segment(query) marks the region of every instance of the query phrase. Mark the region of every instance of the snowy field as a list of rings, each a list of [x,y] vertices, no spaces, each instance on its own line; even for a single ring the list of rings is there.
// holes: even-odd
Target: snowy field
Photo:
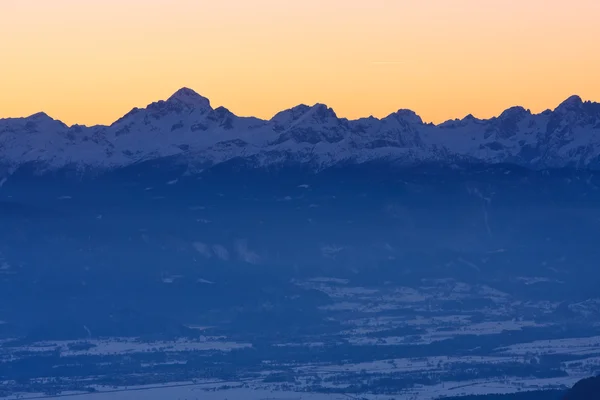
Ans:
[[[435,400],[441,397],[479,395],[494,393],[502,393],[506,394],[552,388],[560,388],[573,385],[578,379],[573,377],[558,379],[513,379],[509,377],[501,380],[493,380],[462,382],[446,382],[433,386],[422,386],[389,395],[362,394],[358,396],[347,394],[340,394],[308,393],[297,391],[276,390],[253,387],[252,383],[224,382],[217,385],[209,384],[182,383],[149,387],[142,386],[117,389],[111,389],[98,387],[98,392],[89,394],[65,393],[59,396],[45,396],[41,394],[33,394],[8,396],[6,400],[51,398],[64,397],[74,400],[137,400],[141,398],[151,400],[345,400],[349,399],[392,400],[400,398],[414,400]]]
[[[5,361],[38,354],[60,354],[59,360],[84,360],[88,357],[109,357],[115,361],[147,356],[152,359],[141,362],[135,373],[137,377],[164,375],[163,382],[144,385],[104,385],[96,383],[102,377],[93,375],[68,379],[84,383],[89,393],[65,390],[58,394],[12,393],[6,399],[68,397],[75,400],[114,399],[269,399],[398,399],[430,400],[445,396],[491,394],[565,388],[600,369],[600,335],[557,337],[546,340],[527,340],[527,331],[553,332],[557,324],[545,316],[558,306],[545,300],[523,302],[515,299],[509,294],[488,285],[471,285],[450,279],[433,280],[414,287],[378,287],[354,286],[346,279],[318,277],[295,282],[298,287],[326,294],[333,301],[322,309],[331,321],[339,321],[341,329],[333,333],[302,337],[272,343],[269,352],[259,365],[246,370],[236,367],[236,379],[206,378],[202,374],[211,365],[199,367],[197,378],[179,381],[177,373],[156,371],[188,371],[190,357],[218,357],[225,357],[232,352],[238,355],[228,359],[235,366],[238,358],[254,352],[253,338],[231,340],[226,334],[210,336],[211,326],[191,326],[203,336],[193,339],[154,341],[131,338],[110,338],[73,341],[45,341],[19,345],[7,340],[0,342],[0,358]],[[401,382],[399,387],[386,389],[379,393],[374,388],[385,379]],[[347,359],[327,356],[337,348],[347,349]],[[316,361],[296,361],[303,351],[313,353]],[[502,345],[516,334],[525,336],[517,343]],[[39,384],[52,383],[52,378],[43,378],[32,381]],[[358,394],[354,386],[358,383],[368,388]],[[542,280],[536,279],[525,283],[533,285]],[[160,362],[151,358],[162,354]],[[272,377],[291,376],[288,380]],[[458,340],[456,346],[446,344]],[[15,382],[4,381],[9,386]]]
[[[147,342],[132,338],[111,338],[109,339],[92,339],[84,341],[88,349],[74,349],[77,345],[82,343],[82,341],[56,341],[38,342],[34,344],[25,346],[12,347],[10,351],[14,353],[19,352],[32,353],[39,352],[58,351],[64,356],[121,355],[136,353],[169,352],[204,351],[228,351],[241,348],[251,347],[251,344],[245,343],[238,343],[216,340],[220,338],[202,338],[198,340],[191,340],[181,339],[170,341]]]

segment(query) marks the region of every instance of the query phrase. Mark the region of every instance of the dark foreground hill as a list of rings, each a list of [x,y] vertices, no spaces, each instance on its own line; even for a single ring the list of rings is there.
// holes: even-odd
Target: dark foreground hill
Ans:
[[[508,394],[500,394],[478,395],[469,396],[451,397],[446,397],[442,400],[555,400],[560,399],[564,392],[555,390],[544,390],[542,391],[532,391]]]
[[[571,389],[566,392],[558,390],[548,390],[516,393],[512,394],[495,394],[476,396],[444,397],[443,400],[596,400],[600,399],[600,376],[583,379],[576,383]]]
[[[600,399],[600,376],[589,378],[579,381],[563,398],[563,400],[596,400]]]

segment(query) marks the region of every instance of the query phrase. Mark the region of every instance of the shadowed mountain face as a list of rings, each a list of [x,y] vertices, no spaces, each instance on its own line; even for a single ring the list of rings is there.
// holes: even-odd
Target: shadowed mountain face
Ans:
[[[339,118],[332,109],[323,104],[311,106],[302,105],[280,112],[270,120],[236,116],[224,107],[212,108],[209,100],[184,87],[168,99],[150,104],[144,109],[134,109],[110,126],[67,126],[41,112],[26,118],[0,119],[0,163],[6,175],[25,167],[40,173],[66,169],[99,173],[149,160],[168,159],[192,171],[233,161],[255,166],[276,167],[292,164],[318,170],[338,165],[362,163],[376,161],[406,165],[435,162],[450,165],[467,162],[488,164],[507,163],[540,169],[551,167],[598,167],[600,151],[600,103],[584,102],[577,96],[570,97],[554,109],[535,115],[521,107],[510,108],[497,117],[482,121],[470,115],[461,120],[453,120],[437,125],[423,123],[420,117],[410,110],[400,110],[382,119],[368,118],[353,120]]]

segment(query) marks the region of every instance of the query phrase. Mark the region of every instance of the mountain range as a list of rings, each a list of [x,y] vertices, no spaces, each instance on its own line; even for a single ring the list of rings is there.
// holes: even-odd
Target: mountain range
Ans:
[[[300,105],[278,113],[269,120],[237,116],[224,107],[213,108],[208,99],[188,88],[182,88],[166,100],[152,103],[145,108],[135,108],[109,126],[69,126],[41,112],[24,118],[0,119],[0,170],[13,172],[27,166],[38,173],[67,169],[101,172],[150,161],[168,160],[196,171],[230,161],[241,161],[252,167],[264,167],[299,164],[318,170],[338,165],[379,161],[390,164],[411,165],[422,163],[437,163],[448,165],[466,163],[489,164],[512,164],[533,169],[560,168],[564,167],[594,169],[600,168],[600,103],[584,101],[578,96],[571,96],[554,109],[535,114],[522,107],[512,107],[491,119],[478,119],[471,115],[439,124],[425,123],[413,110],[401,109],[381,119],[371,117],[352,120],[338,117],[334,110],[323,104]]]

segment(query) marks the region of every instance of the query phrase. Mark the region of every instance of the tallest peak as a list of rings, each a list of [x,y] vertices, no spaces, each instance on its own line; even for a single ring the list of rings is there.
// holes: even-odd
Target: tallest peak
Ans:
[[[196,92],[192,89],[187,87],[183,87],[179,89],[171,96],[171,98],[190,97],[202,97]]]
[[[211,108],[210,101],[193,90],[187,87],[183,87],[170,96],[168,100],[170,102],[178,102],[194,108]]]

